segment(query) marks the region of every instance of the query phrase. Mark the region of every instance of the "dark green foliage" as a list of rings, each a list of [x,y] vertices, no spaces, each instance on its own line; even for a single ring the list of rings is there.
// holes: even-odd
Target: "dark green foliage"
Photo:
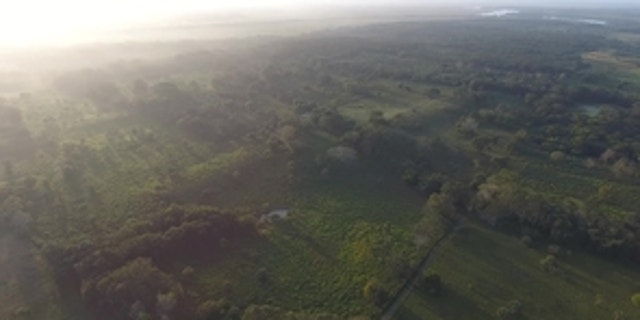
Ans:
[[[548,255],[543,259],[539,262],[541,268],[545,271],[551,273],[556,273],[560,272],[560,269],[556,256],[552,255]]]
[[[517,300],[514,300],[510,302],[505,306],[497,308],[496,314],[498,318],[498,319],[502,319],[506,320],[515,319],[523,314],[522,313],[523,306],[521,302]]]
[[[420,177],[418,172],[415,168],[411,167],[405,169],[402,176],[403,181],[409,186],[412,187],[416,187],[420,181]]]
[[[563,251],[561,247],[557,245],[553,244],[552,244],[548,246],[547,251],[549,254],[555,256],[555,257],[559,257],[562,253]]]
[[[62,279],[74,279],[81,282],[81,287],[67,289],[81,291],[84,300],[99,309],[106,308],[113,311],[106,312],[105,316],[129,306],[140,300],[147,312],[161,305],[165,306],[162,312],[188,315],[192,312],[180,301],[184,295],[183,286],[174,276],[163,272],[157,266],[169,265],[177,259],[199,259],[206,261],[220,258],[218,244],[220,239],[239,239],[256,236],[253,224],[238,221],[236,217],[208,208],[189,210],[173,206],[154,219],[140,224],[131,224],[110,236],[114,239],[97,245],[61,249],[53,247],[47,250],[48,257],[53,264],[56,276]],[[193,267],[184,267],[180,277],[184,284],[193,285]],[[74,282],[62,284],[67,287]]]
[[[140,313],[135,320],[151,320],[153,319],[152,316],[146,313]]]
[[[427,94],[425,95],[431,99],[436,99],[440,97],[441,93],[441,91],[437,88],[431,88],[427,90],[425,94]]]
[[[28,159],[33,155],[36,148],[31,132],[27,127],[24,120],[23,112],[19,109],[12,106],[2,98],[0,98],[0,152],[4,167],[3,169],[5,174],[7,173],[7,161],[22,160]]]
[[[424,175],[420,176],[418,184],[419,189],[427,196],[440,192],[441,189],[444,183],[445,177],[441,175]]]
[[[396,166],[405,162],[409,159],[414,159],[418,157],[419,145],[415,138],[404,131],[380,126],[367,126],[359,128],[357,134],[352,142],[353,146],[358,150],[360,154],[382,161],[389,162]]]
[[[234,284],[230,281],[225,281],[223,284],[222,290],[225,295],[230,296],[234,294]]]
[[[196,314],[196,320],[211,320],[228,319],[227,315],[228,316],[235,312],[236,307],[232,305],[225,299],[215,301],[213,300],[208,300],[200,304],[197,309]]]
[[[640,248],[640,241],[635,235],[640,225],[637,217],[633,215],[615,218],[604,213],[591,211],[587,216],[583,213],[590,210],[577,208],[569,202],[562,202],[557,199],[547,197],[540,193],[526,192],[517,184],[518,177],[507,171],[503,171],[488,179],[485,183],[479,186],[474,201],[474,206],[481,214],[482,219],[492,224],[497,224],[506,229],[510,228],[531,229],[551,240],[570,245],[583,245],[587,242],[595,251],[623,259],[638,260],[634,253]],[[550,246],[550,252],[555,255],[560,254],[560,246]],[[609,194],[608,188],[600,187],[598,194]]]
[[[380,126],[388,124],[387,120],[384,117],[384,113],[378,110],[376,110],[371,112],[369,116],[369,123],[370,123],[375,126]]]
[[[353,122],[346,118],[335,109],[323,108],[325,109],[317,109],[315,113],[313,119],[319,128],[328,132],[334,135],[339,136],[347,132],[354,126]]]
[[[423,274],[420,285],[422,289],[426,291],[431,296],[437,297],[441,295],[444,288],[441,278],[438,274],[428,273],[430,274]]]
[[[127,105],[126,98],[116,83],[112,74],[104,70],[98,69],[83,69],[85,70],[74,72],[70,72],[59,77],[55,81],[55,85],[59,91],[78,98],[90,100],[98,106],[105,109],[110,109],[125,108]]]
[[[302,312],[295,312],[284,310],[280,308],[269,305],[249,305],[244,311],[240,319],[243,320],[269,320],[273,319],[294,320],[336,320],[340,318],[335,315],[325,313],[315,314],[309,314]]]
[[[431,245],[443,237],[452,226],[452,221],[445,215],[454,213],[455,209],[451,203],[447,203],[448,197],[435,194],[430,197],[428,202],[423,208],[423,216],[420,221],[417,222],[414,228],[414,241],[417,246],[422,246]]]
[[[433,193],[428,199],[423,209],[424,215],[437,215],[442,217],[449,221],[454,221],[458,218],[460,213],[457,209],[454,203],[454,198],[450,194],[446,193]]]
[[[392,258],[389,263],[389,270],[392,275],[396,278],[402,281],[408,279],[411,275],[413,271],[412,267],[405,259],[399,258]]]
[[[244,320],[263,320],[274,319],[279,318],[284,319],[284,312],[280,308],[274,307],[267,305],[262,305],[260,306],[256,305],[252,305],[247,307],[244,312],[241,319]]]
[[[256,279],[261,285],[265,285],[269,283],[270,279],[268,271],[264,268],[262,268],[258,270],[255,275]]]
[[[631,301],[635,306],[640,307],[640,293],[637,293],[631,296]]]
[[[193,277],[194,273],[195,272],[193,267],[187,266],[181,272],[181,276],[185,278],[189,278]]]
[[[370,279],[366,284],[363,289],[363,294],[366,299],[378,306],[382,306],[386,304],[390,297],[389,293],[387,291],[378,280],[374,279]]]
[[[167,262],[180,257],[199,257],[213,254],[220,238],[232,238],[253,237],[255,230],[251,224],[241,222],[231,215],[220,214],[213,209],[206,209],[188,212],[176,207],[170,207],[154,221],[122,230],[112,237],[121,241],[116,244],[97,246],[94,253],[82,258],[74,264],[74,268],[80,277],[89,277],[99,274],[135,257],[144,256],[152,257],[161,262]]]
[[[630,319],[626,316],[625,312],[619,310],[615,310],[613,314],[613,320],[626,320]]]
[[[526,235],[520,239],[523,244],[527,247],[531,247],[533,243],[533,239],[530,236]]]
[[[146,309],[152,309],[158,304],[158,314],[171,314],[183,298],[184,293],[181,286],[172,276],[161,271],[148,259],[138,258],[96,280],[83,281],[82,292],[83,299],[101,310],[103,319],[109,316],[122,317],[121,310],[126,310],[139,301]]]
[[[16,318],[20,319],[21,318],[26,318],[30,316],[31,312],[31,310],[27,307],[21,307],[16,310],[15,310],[13,314]]]

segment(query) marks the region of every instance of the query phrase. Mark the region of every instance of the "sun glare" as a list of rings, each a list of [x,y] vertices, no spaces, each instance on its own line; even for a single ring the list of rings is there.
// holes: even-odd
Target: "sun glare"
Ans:
[[[271,6],[291,5],[296,2],[292,0],[238,0],[234,1],[212,0],[169,0],[165,1],[145,0],[110,0],[106,1],[86,0],[5,0],[0,7],[0,47],[7,46],[24,46],[62,44],[91,40],[96,35],[95,31],[121,27],[131,23],[140,23],[176,14],[204,10],[214,11],[222,9]]]
[[[67,43],[93,29],[105,27],[124,21],[128,16],[125,12],[119,12],[121,8],[114,6],[105,6],[95,2],[74,0],[48,1],[28,0],[24,1],[14,1],[3,4],[0,13],[0,45],[9,46],[28,46],[40,44],[56,44]]]

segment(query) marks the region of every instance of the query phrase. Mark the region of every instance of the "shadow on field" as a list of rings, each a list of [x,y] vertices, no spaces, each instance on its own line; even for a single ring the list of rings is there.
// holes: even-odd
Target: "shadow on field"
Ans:
[[[455,291],[445,289],[440,297],[434,297],[430,295],[424,290],[417,288],[414,292],[424,305],[435,317],[430,318],[418,315],[413,311],[403,305],[398,311],[395,319],[400,320],[441,320],[457,319],[492,320],[496,317],[479,308],[469,299]]]
[[[325,247],[320,244],[317,240],[304,232],[297,226],[292,222],[280,219],[277,222],[278,227],[288,235],[295,239],[298,239],[305,243],[308,247],[316,253],[329,260],[334,261],[335,259],[334,255]]]

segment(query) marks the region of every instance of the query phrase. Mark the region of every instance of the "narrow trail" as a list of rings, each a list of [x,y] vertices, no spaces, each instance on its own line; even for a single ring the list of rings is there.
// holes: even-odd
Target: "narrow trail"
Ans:
[[[406,299],[420,280],[424,270],[432,264],[444,245],[450,240],[464,227],[466,220],[463,218],[458,222],[454,228],[436,242],[426,255],[410,277],[395,296],[392,303],[389,304],[384,310],[380,318],[382,320],[392,320],[398,309]]]

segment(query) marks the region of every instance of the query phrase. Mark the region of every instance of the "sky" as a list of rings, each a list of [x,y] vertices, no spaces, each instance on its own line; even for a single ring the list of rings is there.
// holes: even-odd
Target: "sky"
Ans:
[[[633,0],[536,0],[512,1],[506,0],[0,0],[0,45],[27,45],[35,43],[53,43],[70,38],[97,28],[109,27],[193,12],[234,10],[261,7],[273,7],[278,8],[301,7],[311,5],[402,5],[445,5],[449,6],[462,5],[502,5],[527,3],[531,4],[568,5],[577,4],[578,6],[621,3],[633,3]]]

